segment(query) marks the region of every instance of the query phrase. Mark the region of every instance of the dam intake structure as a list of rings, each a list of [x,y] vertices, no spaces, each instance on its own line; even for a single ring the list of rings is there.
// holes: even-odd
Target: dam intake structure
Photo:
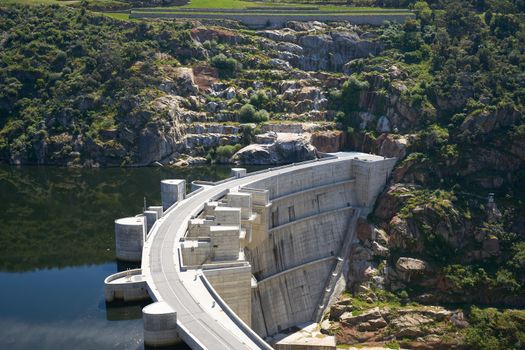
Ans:
[[[347,285],[348,258],[354,240],[357,219],[371,212],[375,200],[386,184],[396,159],[361,153],[333,153],[321,159],[248,173],[242,168],[232,169],[232,177],[218,182],[193,181],[191,193],[187,194],[185,180],[162,180],[162,207],[150,207],[135,217],[115,220],[116,257],[141,261],[141,268],[109,276],[105,281],[105,301],[151,298],[154,302],[143,309],[145,345],[162,346],[183,341],[193,349],[298,349],[285,334],[292,329],[320,321],[324,314]],[[320,335],[310,349],[335,349],[335,337]]]

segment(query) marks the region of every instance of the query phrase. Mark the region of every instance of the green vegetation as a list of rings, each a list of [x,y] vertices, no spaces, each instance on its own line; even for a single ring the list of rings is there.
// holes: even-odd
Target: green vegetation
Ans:
[[[483,309],[472,307],[469,313],[469,317],[470,327],[465,330],[465,342],[470,349],[488,350],[521,349],[525,343],[525,311],[521,310],[511,310],[499,311],[493,308]]]
[[[211,58],[210,62],[212,66],[218,69],[221,77],[225,78],[234,76],[237,71],[241,68],[238,62],[233,58],[229,58],[221,53]]]
[[[398,342],[394,340],[392,341],[388,341],[390,342],[385,343],[385,347],[389,349],[400,349],[400,346]]]
[[[112,0],[4,0],[3,3],[6,4],[39,5],[61,5],[73,7],[84,8],[95,11],[117,11],[129,9],[133,6],[129,3],[124,1]]]
[[[391,207],[373,219],[392,239],[388,257],[373,262],[393,268],[401,255],[426,260],[432,269],[420,279],[413,275],[397,293],[374,291],[372,304],[367,298],[356,297],[353,312],[359,314],[372,305],[402,307],[416,296],[432,293],[438,302],[463,302],[505,307],[525,307],[524,288],[525,283],[524,202],[525,75],[523,1],[352,1],[357,7],[315,5],[326,13],[387,13],[393,7],[413,8],[416,17],[402,24],[390,23],[380,27],[363,27],[357,30],[368,46],[379,42],[381,48],[365,57],[354,58],[317,75],[300,71],[300,67],[326,57],[310,53],[290,55],[291,71],[270,68],[269,59],[279,57],[281,48],[251,31],[228,22],[229,28],[166,20],[128,20],[128,14],[94,14],[90,9],[103,10],[123,6],[117,1],[94,0],[86,2],[59,2],[69,6],[0,6],[0,160],[12,163],[75,165],[124,165],[141,162],[141,155],[153,154],[162,148],[175,148],[169,135],[180,135],[183,123],[261,123],[271,119],[281,122],[313,121],[338,122],[353,150],[396,153],[406,139],[408,155],[394,172],[394,181],[408,185],[391,195]],[[522,342],[513,317],[496,315],[497,324],[487,324],[480,310],[475,325],[466,338],[473,349],[493,346],[493,338],[501,337],[508,348],[520,348]],[[134,10],[145,13],[183,13],[192,9],[229,8],[268,6],[256,13],[270,16],[282,14],[272,7],[289,3],[195,0],[187,6]],[[224,145],[223,138],[214,144],[198,143],[190,151],[192,156],[208,156],[209,161],[227,162],[241,145]],[[12,255],[6,250],[6,268],[15,269],[15,255],[28,256],[22,247],[29,241],[19,236]],[[328,98],[328,108],[319,102],[320,114],[312,113],[315,97],[305,88],[312,80],[319,91],[316,96]],[[387,115],[392,126],[388,140],[377,132],[378,117]],[[501,214],[487,212],[487,193],[494,192]],[[242,129],[242,144],[249,144],[261,126]],[[312,34],[334,34],[335,25]],[[334,61],[341,52],[326,52]],[[30,228],[31,236],[39,235],[37,228]],[[342,85],[343,71],[350,72]],[[365,7],[384,5],[390,9]]]
[[[217,147],[216,152],[216,156],[224,158],[230,158],[238,151],[242,148],[242,145],[238,144],[236,145],[226,145]]]
[[[274,9],[281,7],[286,7],[290,12],[290,8],[296,7],[299,9],[294,12],[307,15],[308,13],[300,10],[306,8],[311,7],[320,11],[330,13],[361,13],[365,14],[380,13],[399,13],[406,14],[410,13],[406,9],[386,8],[367,6],[348,6],[343,2],[339,5],[329,5],[313,6],[303,3],[294,4],[283,2],[253,1],[236,0],[192,0],[188,4],[181,6],[158,6],[150,8],[137,8],[135,12],[146,12],[153,10],[157,13],[182,13],[187,9],[193,10],[198,9],[232,9],[237,10],[241,9],[260,8],[264,12],[263,8]],[[25,4],[29,5],[50,4],[64,5],[80,7],[82,6],[94,11],[111,11],[127,9],[137,5],[130,4],[124,0],[120,1],[116,0],[3,0],[7,4]],[[196,12],[199,13],[214,13],[212,12]],[[273,15],[269,12],[268,15]]]
[[[259,123],[264,122],[269,120],[269,114],[265,109],[257,110],[252,104],[244,104],[239,111],[239,119],[241,123]]]
[[[338,100],[336,102],[343,112],[337,116],[336,121],[342,125],[344,129],[350,127],[354,129],[359,129],[359,122],[354,113],[361,110],[360,103],[362,94],[369,89],[369,83],[366,81],[360,80],[357,76],[353,75],[343,84],[340,95],[334,96],[331,98]]]
[[[45,155],[39,147],[44,143],[51,146],[45,150],[52,163],[64,164],[73,160],[71,147],[67,143],[71,142],[71,135],[79,135],[83,140],[80,147],[102,150],[100,155],[116,165],[122,163],[124,145],[118,141],[100,135],[106,130],[114,130],[125,123],[134,128],[142,128],[147,122],[133,113],[140,113],[134,106],[138,100],[143,109],[149,101],[159,96],[154,87],[163,73],[157,67],[165,63],[155,58],[155,52],[162,48],[183,62],[191,57],[198,57],[187,31],[179,27],[162,23],[155,26],[143,23],[131,23],[123,27],[122,22],[80,10],[53,5],[46,7],[20,7],[12,6],[0,8],[0,32],[10,32],[9,39],[4,41],[0,57],[0,156],[5,159],[9,158],[38,163]],[[164,38],[159,40],[151,40],[156,34]]]
[[[403,290],[398,296],[392,292],[385,290],[376,288],[372,288],[369,292],[362,293],[352,296],[348,293],[344,296],[351,298],[352,312],[353,316],[360,315],[364,311],[368,310],[374,307],[381,307],[379,308],[387,307],[394,310],[398,308],[406,306]]]

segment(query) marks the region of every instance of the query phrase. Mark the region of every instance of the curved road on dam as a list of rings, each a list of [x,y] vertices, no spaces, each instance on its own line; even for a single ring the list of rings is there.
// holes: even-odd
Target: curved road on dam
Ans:
[[[190,344],[191,348],[216,350],[249,349],[272,349],[261,342],[252,341],[253,337],[241,330],[233,320],[226,316],[224,312],[214,303],[210,294],[196,275],[202,272],[193,270],[181,272],[180,265],[183,257],[179,257],[180,239],[184,236],[188,222],[192,215],[197,214],[205,202],[220,195],[229,189],[246,185],[273,175],[285,173],[314,166],[320,162],[324,164],[338,162],[348,157],[344,156],[284,168],[271,170],[220,183],[214,186],[207,186],[199,192],[178,203],[159,220],[144,245],[142,261],[142,270],[155,300],[166,302],[177,314],[177,323],[185,328],[187,334],[192,340],[197,341],[200,345]]]

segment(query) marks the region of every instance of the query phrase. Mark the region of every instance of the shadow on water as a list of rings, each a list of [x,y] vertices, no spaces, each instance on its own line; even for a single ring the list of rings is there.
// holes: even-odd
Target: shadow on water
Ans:
[[[117,271],[120,272],[128,270],[136,269],[141,267],[141,264],[136,262],[128,262],[124,261],[116,260],[117,267]]]
[[[105,302],[106,316],[107,321],[116,321],[129,320],[142,319],[142,309],[149,304],[153,302],[151,299],[137,302],[128,302],[116,301],[109,303]]]

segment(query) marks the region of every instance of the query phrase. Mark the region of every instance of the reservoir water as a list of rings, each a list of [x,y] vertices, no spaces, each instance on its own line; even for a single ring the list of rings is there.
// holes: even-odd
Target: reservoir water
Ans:
[[[216,180],[228,177],[230,168],[225,166],[201,166],[182,169],[151,168],[111,169],[73,169],[49,167],[0,167],[0,349],[143,349],[142,334],[141,305],[122,305],[107,307],[103,297],[103,278],[126,266],[117,266],[114,249],[114,219],[134,215],[142,210],[145,198],[147,205],[158,205],[160,201],[160,180],[167,178],[184,178],[189,182],[195,179]],[[184,344],[174,349],[188,349]]]

